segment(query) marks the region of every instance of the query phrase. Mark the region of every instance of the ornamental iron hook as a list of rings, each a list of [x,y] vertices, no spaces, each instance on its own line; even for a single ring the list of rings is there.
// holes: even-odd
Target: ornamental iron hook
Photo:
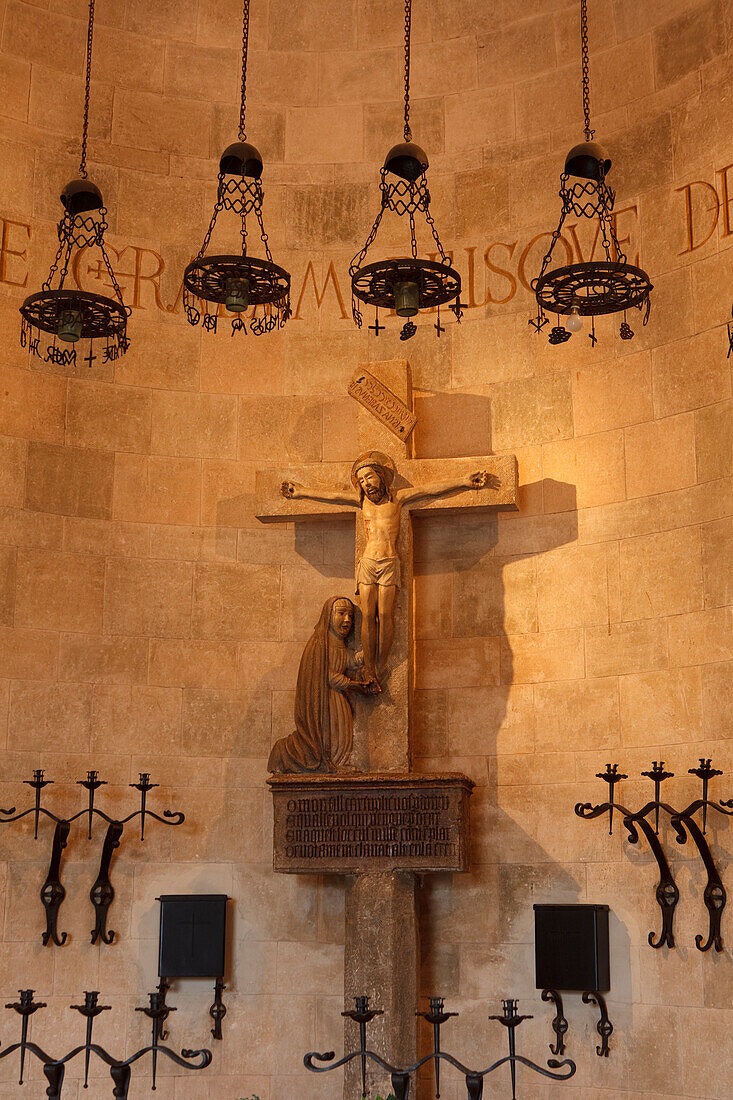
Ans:
[[[587,991],[582,993],[582,1001],[586,1004],[596,1004],[600,1012],[600,1017],[596,1026],[598,1033],[601,1038],[601,1045],[596,1047],[596,1052],[599,1057],[608,1057],[610,1052],[609,1043],[609,1039],[614,1029],[608,1015],[606,1003],[604,995],[598,991]]]
[[[566,1046],[564,1039],[569,1027],[568,1022],[564,1014],[563,1002],[560,992],[552,989],[544,989],[541,994],[541,999],[554,1005],[556,1009],[556,1013],[551,1025],[556,1037],[555,1043],[549,1044],[550,1052],[559,1057],[565,1052]]]

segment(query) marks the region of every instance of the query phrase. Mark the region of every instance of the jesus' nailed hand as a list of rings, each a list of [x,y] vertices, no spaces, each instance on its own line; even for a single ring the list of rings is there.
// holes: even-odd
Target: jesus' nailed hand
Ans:
[[[353,464],[351,475],[354,492],[307,488],[293,481],[283,481],[281,488],[282,495],[290,500],[307,499],[359,509],[363,517],[366,545],[356,571],[356,590],[362,610],[362,643],[364,654],[364,680],[377,693],[387,674],[387,662],[394,636],[394,608],[400,581],[400,565],[397,546],[402,508],[430,499],[465,491],[497,486],[496,480],[484,471],[477,471],[458,479],[391,491],[396,471],[391,457],[376,451],[369,451],[359,457]]]

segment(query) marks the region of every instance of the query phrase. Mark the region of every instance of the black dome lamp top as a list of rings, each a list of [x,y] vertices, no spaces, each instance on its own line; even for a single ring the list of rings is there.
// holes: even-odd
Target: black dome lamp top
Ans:
[[[599,182],[608,175],[612,165],[611,160],[606,150],[598,143],[591,141],[585,141],[571,148],[566,158],[564,170],[566,174]]]
[[[412,141],[406,141],[393,146],[388,153],[384,162],[384,168],[388,171],[412,183],[425,173],[429,165],[428,157],[422,148]]]
[[[220,159],[219,170],[222,174],[258,179],[262,176],[263,166],[262,157],[254,145],[244,141],[238,141],[229,145],[224,151]]]
[[[60,197],[65,210],[72,216],[86,212],[101,209],[104,204],[101,191],[96,185],[86,178],[78,178],[70,181],[64,187]]]

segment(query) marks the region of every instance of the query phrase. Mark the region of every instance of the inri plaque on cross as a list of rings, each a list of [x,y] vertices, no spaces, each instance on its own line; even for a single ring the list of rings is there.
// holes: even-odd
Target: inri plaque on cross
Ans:
[[[274,808],[274,870],[287,873],[342,873],[350,875],[346,909],[345,995],[371,994],[386,1012],[374,1021],[374,1047],[397,1064],[415,1058],[418,963],[415,873],[467,870],[471,781],[461,774],[417,774],[410,772],[410,739],[414,649],[412,518],[437,512],[459,514],[517,508],[517,472],[516,457],[491,455],[467,458],[413,459],[411,435],[404,443],[365,404],[359,411],[353,463],[267,469],[257,473],[257,517],[263,522],[296,522],[299,518],[328,520],[345,512],[356,516],[356,583],[361,611],[361,642],[364,653],[363,688],[356,705],[353,760],[356,774],[332,768],[328,774],[299,771],[271,776]],[[412,412],[412,397],[408,365],[404,362],[370,364],[368,373]]]

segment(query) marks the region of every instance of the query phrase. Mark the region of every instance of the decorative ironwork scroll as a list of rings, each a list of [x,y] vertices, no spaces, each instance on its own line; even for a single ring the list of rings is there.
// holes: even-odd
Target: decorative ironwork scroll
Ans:
[[[119,821],[95,806],[96,792],[106,781],[100,780],[96,771],[88,771],[86,779],[76,782],[87,790],[87,806],[66,819],[58,816],[42,804],[42,790],[53,782],[47,779],[43,770],[37,769],[30,780],[23,781],[35,791],[33,806],[19,813],[14,806],[6,810],[0,809],[0,825],[18,821],[32,815],[34,820],[34,839],[38,839],[40,818],[47,818],[55,823],[51,862],[40,895],[46,917],[46,929],[42,937],[44,946],[51,944],[62,946],[67,942],[67,933],[59,934],[57,928],[59,911],[67,893],[61,881],[62,854],[67,844],[71,824],[86,817],[88,823],[87,838],[91,840],[94,817],[98,817],[107,823],[108,827],[104,843],[98,876],[90,892],[90,899],[95,911],[95,927],[92,933],[92,943],[112,944],[115,933],[106,931],[106,916],[115,895],[110,879],[110,870],[113,853],[119,846],[125,825],[139,818],[141,826],[140,839],[144,842],[146,818],[150,818],[162,824],[178,826],[186,819],[183,813],[164,810],[162,816],[147,808],[148,793],[159,785],[151,783],[149,773],[140,773],[138,782],[129,785],[140,793],[140,807]]]
[[[660,877],[656,889],[656,899],[662,914],[662,928],[658,936],[650,932],[647,940],[652,947],[675,946],[673,926],[675,909],[679,901],[680,893],[659,837],[660,810],[668,815],[678,843],[685,844],[689,835],[693,840],[706,868],[708,878],[703,897],[708,913],[708,934],[695,936],[696,947],[703,953],[713,948],[722,953],[721,917],[727,901],[727,896],[706,837],[707,817],[709,809],[725,816],[733,816],[733,799],[712,801],[708,797],[709,780],[724,773],[712,767],[711,758],[700,758],[699,767],[689,769],[689,773],[698,777],[702,784],[702,797],[693,801],[683,810],[679,811],[660,799],[661,784],[675,775],[665,770],[663,761],[655,761],[651,769],[640,774],[654,781],[655,797],[635,813],[614,800],[615,785],[628,776],[618,774],[618,765],[607,764],[606,771],[596,776],[609,784],[609,800],[596,806],[590,803],[577,803],[575,813],[587,821],[608,814],[611,834],[614,810],[620,811],[631,843],[637,845],[641,831],[644,835],[659,866]],[[694,817],[702,809],[702,828]],[[649,819],[653,813],[654,825]]]
[[[516,999],[507,999],[502,1002],[502,1014],[489,1016],[490,1020],[497,1021],[507,1029],[509,1054],[481,1070],[470,1069],[452,1055],[442,1050],[440,1044],[440,1029],[449,1018],[459,1014],[443,1011],[443,998],[431,998],[429,1013],[418,1013],[433,1026],[433,1050],[411,1066],[402,1068],[391,1065],[367,1047],[367,1025],[375,1016],[383,1014],[382,1010],[369,1008],[369,997],[355,997],[355,1009],[344,1012],[343,1016],[353,1020],[359,1027],[359,1047],[335,1062],[335,1053],[331,1051],[320,1054],[312,1051],[304,1056],[304,1064],[311,1072],[322,1073],[337,1069],[356,1059],[361,1061],[362,1098],[366,1097],[366,1066],[371,1061],[390,1076],[395,1100],[408,1100],[411,1082],[415,1074],[425,1065],[433,1062],[436,1079],[436,1098],[440,1093],[440,1061],[454,1067],[465,1079],[469,1100],[481,1100],[486,1077],[502,1066],[509,1064],[512,1084],[512,1100],[516,1100],[516,1065],[522,1065],[552,1080],[566,1081],[576,1073],[576,1064],[570,1058],[559,1062],[554,1058],[547,1061],[547,1070],[516,1052],[516,1028],[524,1021],[533,1017],[518,1014]],[[330,1062],[330,1065],[318,1065],[313,1062]],[[567,1067],[567,1073],[553,1072]]]
[[[162,1024],[170,1012],[176,1010],[164,1004],[160,1006],[160,992],[150,994],[150,1006],[136,1009],[152,1020],[152,1042],[124,1060],[115,1058],[105,1049],[92,1041],[94,1022],[97,1016],[111,1007],[98,1004],[99,991],[86,991],[84,1004],[69,1006],[86,1019],[86,1035],[84,1043],[73,1048],[61,1058],[54,1058],[34,1042],[28,1040],[28,1021],[35,1012],[47,1007],[44,1002],[34,1002],[34,990],[20,990],[20,1001],[5,1005],[22,1017],[21,1040],[0,1051],[0,1060],[20,1050],[20,1084],[23,1084],[26,1055],[31,1054],[43,1064],[43,1071],[49,1085],[45,1095],[51,1100],[61,1100],[66,1065],[80,1055],[84,1056],[85,1073],[83,1087],[87,1089],[91,1054],[95,1055],[109,1067],[114,1088],[111,1095],[119,1100],[127,1100],[131,1078],[131,1066],[148,1054],[152,1054],[152,1087],[155,1091],[158,1059],[161,1054],[181,1067],[190,1070],[202,1070],[211,1063],[212,1055],[208,1049],[182,1050],[180,1055],[160,1043],[163,1037]]]

